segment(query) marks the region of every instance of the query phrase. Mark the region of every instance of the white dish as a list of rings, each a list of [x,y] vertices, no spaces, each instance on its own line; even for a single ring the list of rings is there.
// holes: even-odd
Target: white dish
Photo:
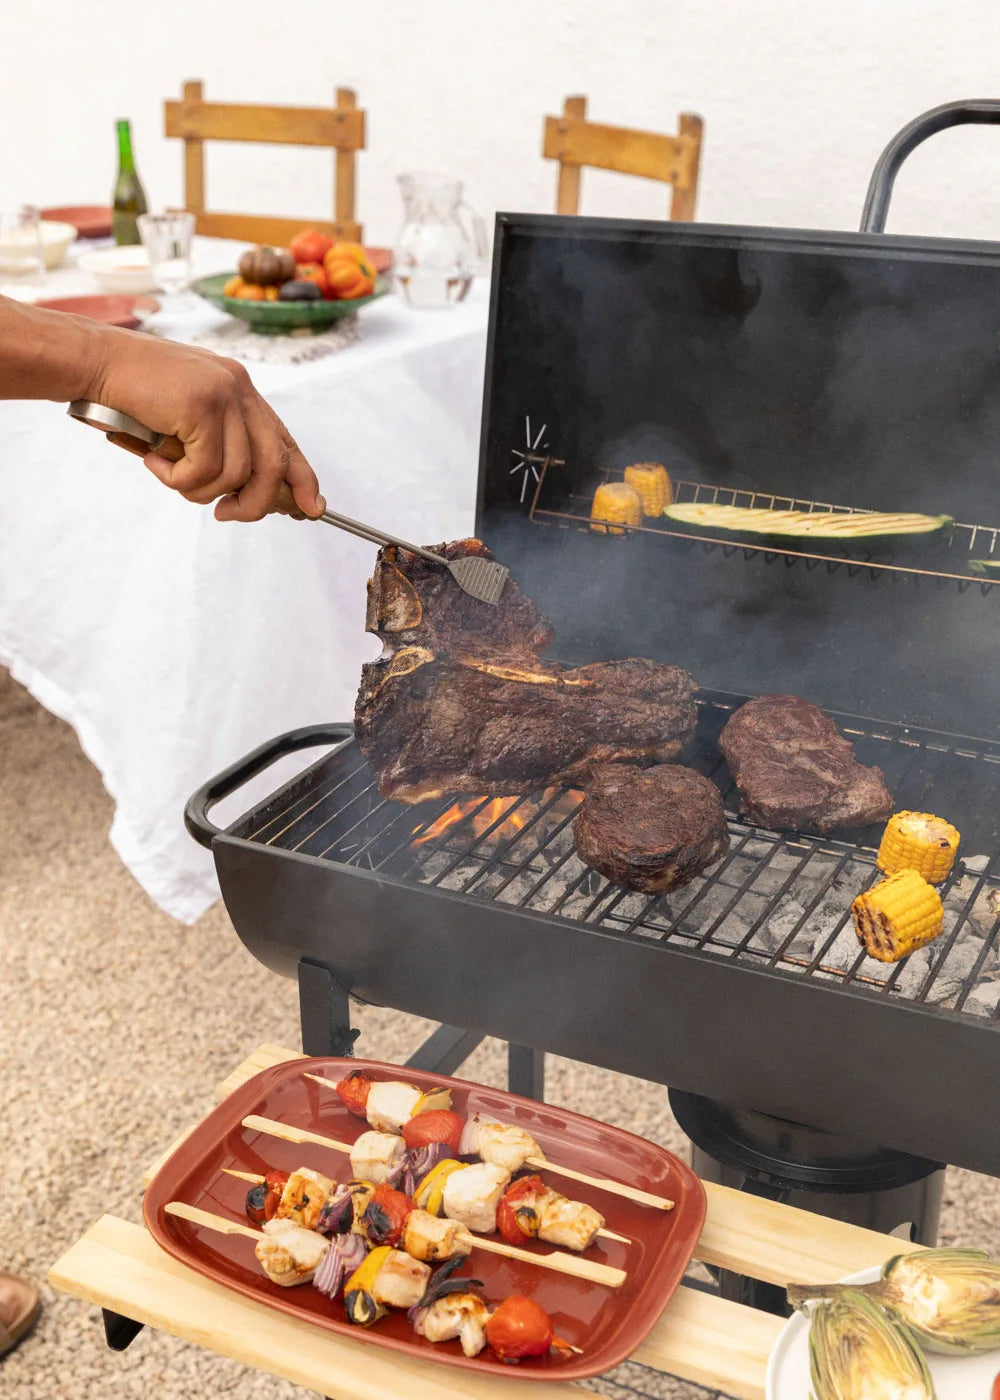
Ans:
[[[44,265],[47,270],[52,270],[61,264],[69,247],[77,237],[75,226],[66,223],[54,221],[42,220],[40,224],[40,233]],[[22,240],[0,245],[0,252],[12,252],[23,246]]]
[[[766,1373],[766,1400],[807,1400],[811,1393],[808,1340],[809,1318],[797,1311],[786,1323],[771,1352]],[[990,1400],[992,1383],[1000,1371],[1000,1350],[969,1357],[926,1356],[937,1394],[937,1400]],[[876,1281],[880,1274],[879,1268],[872,1268],[841,1280],[846,1283],[864,1283]]]
[[[156,285],[150,269],[148,252],[143,246],[137,244],[119,246],[85,253],[78,258],[76,267],[94,277],[102,291],[110,293],[140,294],[156,290]]]

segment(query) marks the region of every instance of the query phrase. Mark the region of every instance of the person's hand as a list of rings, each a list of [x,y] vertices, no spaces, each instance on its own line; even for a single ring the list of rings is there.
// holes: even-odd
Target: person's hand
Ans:
[[[157,432],[180,439],[186,451],[175,463],[153,452],[144,458],[145,465],[161,482],[195,503],[206,504],[220,497],[214,511],[218,520],[255,521],[274,510],[282,484],[287,482],[300,511],[313,519],[326,509],[315,474],[282,422],[253,386],[245,368],[237,362],[205,351],[146,336],[109,329],[86,397],[130,415]]]

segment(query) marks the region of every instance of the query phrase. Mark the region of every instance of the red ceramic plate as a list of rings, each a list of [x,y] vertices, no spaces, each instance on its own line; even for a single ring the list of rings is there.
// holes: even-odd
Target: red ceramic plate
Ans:
[[[80,238],[97,238],[110,236],[113,227],[111,207],[103,206],[71,206],[73,207],[48,208],[41,211],[43,219],[68,223],[75,227]]]
[[[392,266],[394,259],[393,250],[387,248],[371,247],[366,246],[366,251],[376,273],[381,275],[389,271]]]
[[[114,326],[131,329],[139,326],[141,322],[138,312],[154,313],[160,309],[158,301],[149,296],[120,294],[84,296],[44,300],[34,303],[41,308],[78,314]]]
[[[674,1295],[705,1221],[705,1193],[695,1174],[673,1154],[637,1136],[564,1110],[464,1081],[379,1062],[316,1058],[286,1062],[254,1077],[223,1102],[179,1147],[151,1182],[144,1199],[144,1217],[151,1234],[168,1253],[208,1277],[289,1314],[369,1344],[471,1370],[526,1379],[573,1380],[598,1374],[624,1361],[642,1341]],[[494,1305],[513,1292],[533,1297],[551,1314],[558,1333],[582,1351],[565,1362],[547,1356],[505,1366],[487,1348],[476,1358],[465,1358],[457,1341],[435,1345],[415,1335],[403,1312],[392,1312],[370,1330],[348,1324],[341,1299],[331,1300],[308,1284],[286,1289],[271,1283],[257,1266],[252,1238],[217,1233],[165,1213],[165,1204],[177,1200],[243,1223],[246,1183],[223,1174],[224,1166],[260,1174],[272,1167],[289,1171],[305,1165],[342,1180],[349,1174],[347,1157],[320,1146],[297,1146],[243,1127],[242,1118],[255,1113],[350,1143],[369,1126],[348,1113],[333,1091],[305,1077],[306,1071],[337,1081],[354,1068],[375,1079],[401,1079],[423,1088],[447,1084],[459,1115],[482,1111],[528,1129],[550,1159],[596,1176],[612,1177],[676,1201],[673,1211],[651,1208],[548,1172],[544,1177],[554,1188],[599,1208],[609,1229],[629,1237],[630,1245],[601,1239],[584,1256],[628,1271],[627,1283],[616,1290],[474,1250],[460,1273],[483,1280],[483,1296]],[[545,1254],[547,1245],[527,1246]]]

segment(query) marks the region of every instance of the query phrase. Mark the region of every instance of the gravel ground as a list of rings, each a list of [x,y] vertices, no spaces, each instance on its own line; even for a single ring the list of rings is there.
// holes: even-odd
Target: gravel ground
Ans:
[[[118,861],[107,840],[111,802],[69,728],[43,710],[0,669],[0,1065],[6,1090],[0,1113],[1,1170],[8,1189],[0,1195],[0,1265],[41,1282],[54,1259],[104,1211],[140,1220],[140,1173],[180,1131],[213,1106],[215,1085],[259,1042],[300,1045],[295,987],[269,973],[244,952],[220,904],[189,929],[155,909]],[[0,1363],[2,1400],[193,1400],[225,1395],[247,1400],[297,1400],[311,1394],[159,1333],[147,1331],[122,1355],[106,1349],[97,1310],[45,1288],[45,1312],[36,1333]],[[663,1088],[550,1056],[546,1089],[549,1100],[618,1124],[682,1153],[685,1141],[669,1113]],[[948,1177],[941,1242],[972,1243],[1000,1251],[1000,1191],[990,1178],[952,1170]],[[358,1054],[401,1061],[424,1038],[430,1024],[400,1013],[361,1007]],[[709,1400],[707,1391],[630,1367],[616,1377],[650,1395],[682,1400]],[[488,1041],[465,1063],[463,1077],[503,1085],[502,1047]],[[629,1400],[637,1393],[606,1380],[601,1387],[607,1396]]]

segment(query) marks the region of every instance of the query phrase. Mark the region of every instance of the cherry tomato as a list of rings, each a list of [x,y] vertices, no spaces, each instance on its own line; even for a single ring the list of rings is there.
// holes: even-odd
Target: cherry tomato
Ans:
[[[434,1143],[447,1143],[453,1151],[457,1153],[464,1122],[456,1113],[441,1109],[432,1109],[417,1114],[403,1125],[402,1134],[407,1147],[412,1150],[421,1148]]]
[[[266,1172],[264,1184],[266,1194],[264,1202],[264,1219],[269,1220],[274,1218],[283,1192],[291,1173],[275,1170]]]
[[[375,1190],[362,1215],[362,1222],[370,1243],[375,1246],[396,1245],[400,1240],[406,1220],[414,1208],[413,1202],[407,1195],[385,1184],[380,1184]]]
[[[290,241],[288,248],[297,263],[305,264],[322,262],[324,256],[334,244],[334,240],[311,227],[300,232]]]
[[[546,1189],[539,1175],[531,1175],[522,1178],[511,1185],[503,1195],[497,1212],[497,1228],[504,1239],[509,1243],[516,1245],[522,1244],[525,1238],[537,1235],[538,1221],[537,1214],[533,1220],[526,1213],[537,1193],[544,1193]]]
[[[372,1082],[358,1071],[353,1071],[337,1084],[336,1092],[349,1111],[359,1117],[365,1117],[368,1096]]]
[[[513,1294],[504,1300],[492,1314],[486,1326],[487,1340],[500,1361],[515,1361],[523,1357],[541,1355],[548,1351],[555,1337],[553,1323],[545,1309],[531,1299]]]
[[[1000,1374],[998,1374],[993,1383],[991,1394],[991,1400],[1000,1400]]]

